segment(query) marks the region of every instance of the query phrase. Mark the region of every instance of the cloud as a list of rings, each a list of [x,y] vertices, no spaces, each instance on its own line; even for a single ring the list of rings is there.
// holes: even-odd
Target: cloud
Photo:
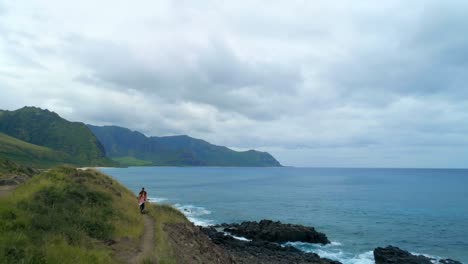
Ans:
[[[76,80],[89,84],[100,85],[108,85],[121,90],[135,90],[150,94],[155,94],[169,101],[192,101],[197,103],[211,105],[218,108],[240,113],[254,119],[274,119],[281,114],[271,114],[260,105],[262,96],[295,94],[302,77],[299,68],[291,65],[279,65],[262,61],[251,61],[242,59],[223,41],[215,39],[208,40],[202,45],[195,45],[184,42],[174,47],[164,49],[156,44],[153,48],[156,52],[141,54],[137,51],[111,42],[93,40],[75,36],[68,39],[67,47],[73,59],[91,71],[86,75],[77,76]]]
[[[310,166],[419,166],[461,167],[466,159],[468,91],[465,86],[468,81],[468,37],[464,34],[468,19],[463,12],[468,6],[462,1],[395,1],[380,3],[369,1],[342,1],[338,4],[327,1],[296,1],[265,3],[261,1],[216,2],[218,1],[142,1],[137,4],[127,1],[81,1],[71,6],[60,1],[52,1],[31,3],[7,2],[0,4],[0,83],[2,108],[13,109],[26,105],[35,105],[51,109],[71,120],[97,124],[115,124],[139,130],[149,135],[188,134],[214,143],[242,149],[256,148],[271,151],[284,164]]]
[[[457,97],[462,94],[466,98],[466,89],[464,89],[464,73],[467,69],[468,39],[464,34],[460,34],[467,25],[468,19],[461,12],[466,4],[450,2],[443,5],[437,4],[426,7],[422,13],[413,14],[411,24],[394,22],[390,30],[379,32],[372,31],[361,37],[366,41],[355,52],[354,56],[333,65],[331,69],[327,69],[328,78],[335,80],[335,86],[344,89],[344,95],[372,101],[379,95],[396,96],[425,96],[434,94]],[[375,96],[361,96],[364,93]],[[381,31],[381,27],[375,29]]]

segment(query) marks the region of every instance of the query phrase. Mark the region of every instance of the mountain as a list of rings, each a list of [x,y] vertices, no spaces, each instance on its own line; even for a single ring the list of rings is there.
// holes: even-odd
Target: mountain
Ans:
[[[0,148],[1,146],[0,155],[22,163],[26,163],[32,165],[41,165],[45,167],[64,163],[69,164],[87,166],[102,166],[115,164],[105,157],[105,152],[103,147],[99,141],[85,124],[78,122],[70,122],[62,118],[56,113],[34,107],[24,107],[14,111],[0,111],[0,134]]]
[[[85,124],[80,122],[69,122],[53,112],[34,107],[24,107],[14,111],[6,111],[0,110],[0,157],[8,158],[19,163],[37,167],[49,167],[60,164],[68,164],[82,166],[110,166],[118,164],[106,158],[106,154],[120,164],[128,165],[187,166],[281,166],[279,162],[268,153],[252,150],[241,152],[235,151],[226,147],[213,145],[205,141],[187,136],[147,137],[141,133],[120,127],[112,126],[99,127]]]
[[[103,145],[108,156],[118,161],[123,165],[146,165],[169,166],[281,166],[281,164],[269,153],[252,150],[240,152],[232,150],[226,147],[214,145],[202,140],[183,135],[179,136],[155,137],[148,137],[141,133],[117,126],[99,126],[87,125],[97,137]]]

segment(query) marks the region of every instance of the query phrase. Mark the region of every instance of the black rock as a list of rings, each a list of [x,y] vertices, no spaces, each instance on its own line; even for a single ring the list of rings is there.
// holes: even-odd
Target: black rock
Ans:
[[[259,222],[244,222],[240,224],[224,224],[220,225],[225,231],[237,236],[242,236],[254,240],[261,240],[280,243],[288,242],[305,242],[312,243],[329,244],[330,242],[324,233],[318,232],[312,227],[308,227],[300,225],[288,224],[284,224],[278,221],[276,222],[269,220],[262,220]]]
[[[392,246],[388,246],[384,248],[377,247],[379,248],[374,249],[374,255],[375,263],[378,264],[430,264],[437,263],[435,259],[432,259],[422,255],[414,255],[408,252],[397,247]],[[449,259],[438,260],[438,263],[445,264],[461,264],[461,262]]]
[[[306,253],[290,246],[283,246],[277,243],[255,238],[251,241],[242,241],[234,238],[224,232],[220,232],[214,227],[200,227],[201,231],[210,237],[213,242],[225,249],[233,255],[236,263],[247,263],[251,264],[258,263],[269,263],[273,264],[280,263],[305,263],[328,264],[340,264],[340,262],[322,258],[318,255],[314,253]],[[217,228],[223,229],[233,225],[225,225],[223,227],[219,226]]]

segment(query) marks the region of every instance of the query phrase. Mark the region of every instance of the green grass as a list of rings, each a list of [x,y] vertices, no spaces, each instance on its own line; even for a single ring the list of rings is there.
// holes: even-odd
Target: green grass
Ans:
[[[143,219],[139,211],[134,194],[113,179],[94,170],[81,171],[71,167],[58,167],[37,175],[18,187],[15,191],[5,198],[0,199],[0,263],[119,263],[124,260],[118,258],[118,251],[134,253],[144,229]],[[153,254],[144,258],[141,263],[154,263],[156,259],[161,264],[176,263],[177,248],[173,248],[164,229],[165,224],[178,223],[188,223],[186,218],[179,210],[167,205],[151,205],[147,206],[148,215],[154,219],[155,228],[154,233],[155,242]],[[117,241],[113,248],[108,245],[107,241]]]
[[[0,200],[0,263],[117,263],[111,247],[107,246],[106,241],[114,240],[118,241],[124,237],[133,241],[138,245],[139,237],[143,231],[143,222],[136,205],[134,194],[111,178],[95,171],[81,171],[68,167],[59,167],[34,177],[26,183],[20,186],[9,196]]]
[[[37,169],[34,169],[30,167],[24,166],[10,160],[0,157],[0,178],[7,177],[8,177],[12,175],[19,175],[24,176],[31,177],[39,172]]]
[[[0,157],[6,158],[17,162],[25,165],[43,168],[49,167],[60,164],[74,164],[73,158],[69,155],[65,153],[58,151],[53,150],[49,148],[36,145],[32,144],[26,142],[7,135],[0,132]]]
[[[33,176],[41,172],[37,169],[22,165],[7,159],[0,157],[0,186],[5,185],[9,185],[13,188],[11,185],[16,185],[24,182]]]
[[[121,165],[124,166],[147,166],[152,165],[152,162],[150,161],[138,159],[134,157],[128,156],[124,157],[114,157],[111,159],[117,162]]]
[[[78,160],[74,157],[64,152],[55,150],[45,147],[32,144],[7,135],[3,133],[0,133],[0,158],[8,159],[24,165],[39,168],[48,168],[59,165],[67,165],[88,166],[93,164]],[[103,159],[101,164],[99,160],[96,165],[103,164],[110,164]]]

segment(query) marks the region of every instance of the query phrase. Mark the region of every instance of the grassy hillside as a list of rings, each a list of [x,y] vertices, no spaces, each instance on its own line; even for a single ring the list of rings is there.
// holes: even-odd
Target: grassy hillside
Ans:
[[[142,160],[132,157],[116,157],[111,159],[115,161],[118,163],[123,166],[147,166],[152,165],[152,162],[144,160]]]
[[[85,124],[77,122],[70,122],[62,118],[53,112],[33,107],[26,107],[13,111],[0,111],[0,132],[25,142],[32,144],[36,146],[21,144],[21,153],[16,152],[8,153],[5,149],[2,153],[11,154],[9,158],[21,161],[26,161],[30,158],[36,161],[38,157],[44,157],[43,165],[52,165],[57,164],[56,160],[79,165],[98,166],[112,165],[113,164],[110,160],[106,159],[104,149],[98,140]],[[31,153],[34,154],[31,158],[27,155]],[[16,144],[21,142],[16,141],[11,143]],[[27,151],[22,151],[26,149],[30,149]],[[46,148],[36,147],[41,146]]]
[[[59,167],[35,176],[31,180],[20,186],[10,195],[0,200],[0,263],[123,263],[128,262],[131,255],[138,251],[138,245],[144,229],[143,216],[139,212],[134,194],[114,180],[107,176],[92,170],[82,171],[67,167]],[[168,206],[161,206],[155,207],[149,206],[149,216],[156,220],[154,233],[156,242],[153,253],[142,261],[151,262],[157,257],[159,263],[175,263],[176,249],[169,244],[164,228],[165,223],[187,223],[186,218],[178,211]]]
[[[76,164],[76,162],[71,155],[45,147],[40,146],[25,142],[15,138],[2,133],[0,133],[0,158],[4,158],[12,160],[25,165],[42,168],[45,168],[60,164]]]
[[[135,209],[135,200],[134,195],[122,186],[111,179],[91,171],[84,172],[69,168],[57,168],[33,178],[25,184],[17,188],[13,194],[4,199],[0,200],[0,228],[2,235],[0,239],[0,256],[4,256],[3,263],[36,263],[108,263],[112,263],[112,250],[106,245],[106,241],[127,237],[134,239],[138,238],[142,231],[141,217]]]
[[[269,153],[252,150],[240,152],[232,150],[226,147],[214,145],[202,140],[184,136],[154,137],[147,137],[141,133],[120,127],[112,126],[97,127],[97,126],[88,125],[93,132],[102,143],[108,156],[114,159],[120,159],[127,163],[124,165],[141,165],[141,161],[145,161],[153,165],[172,166],[281,166],[279,162],[272,156]],[[136,159],[137,163],[130,163],[133,161],[129,157]]]

